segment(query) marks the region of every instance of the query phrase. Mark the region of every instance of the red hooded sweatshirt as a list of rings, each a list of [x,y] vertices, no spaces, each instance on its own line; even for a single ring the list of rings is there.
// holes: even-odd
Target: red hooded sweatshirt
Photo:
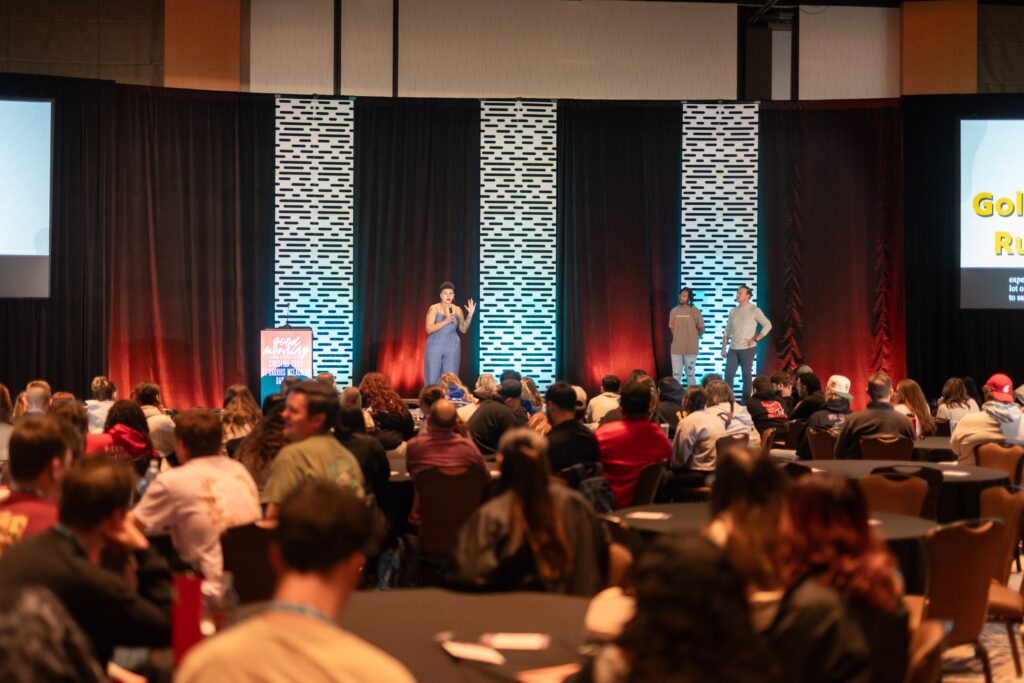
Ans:
[[[145,457],[153,457],[155,454],[147,444],[146,437],[135,429],[124,424],[116,424],[109,431],[101,434],[87,434],[86,455],[92,455],[103,454],[118,460],[134,460]]]

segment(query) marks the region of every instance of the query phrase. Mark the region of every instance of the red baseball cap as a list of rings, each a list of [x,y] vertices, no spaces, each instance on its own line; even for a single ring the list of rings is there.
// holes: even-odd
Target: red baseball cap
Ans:
[[[996,400],[1007,403],[1013,402],[1013,388],[1011,379],[1006,374],[993,374],[984,385],[990,389],[993,396]]]

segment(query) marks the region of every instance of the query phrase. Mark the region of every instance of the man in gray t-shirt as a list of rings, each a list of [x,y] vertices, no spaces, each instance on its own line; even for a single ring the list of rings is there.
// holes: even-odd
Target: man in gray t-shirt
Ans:
[[[721,355],[726,358],[725,381],[731,388],[738,365],[741,370],[743,381],[742,395],[745,402],[751,396],[752,369],[756,354],[757,343],[771,331],[772,324],[758,307],[750,303],[752,296],[752,289],[745,285],[738,288],[736,296],[737,305],[730,312],[723,339]],[[757,326],[761,327],[760,333]]]
[[[673,377],[681,383],[684,366],[687,380],[687,388],[696,386],[694,366],[698,351],[699,338],[704,334],[704,324],[700,311],[692,305],[693,293],[689,287],[683,287],[679,293],[679,305],[670,310],[668,325],[673,335],[670,351]]]

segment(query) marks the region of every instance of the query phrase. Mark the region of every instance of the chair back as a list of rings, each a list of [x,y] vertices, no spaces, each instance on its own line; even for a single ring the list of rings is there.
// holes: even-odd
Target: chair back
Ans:
[[[1004,528],[1002,522],[995,520],[966,520],[938,527],[929,531],[926,538],[928,574],[923,619],[951,620],[954,624],[944,645],[951,647],[976,642],[987,619],[989,587],[1002,551]]]
[[[1005,528],[1003,548],[993,578],[1001,584],[1006,585],[1008,581],[1015,548],[1020,538],[1022,514],[1024,516],[1024,491],[1010,492],[1002,487],[997,486],[986,488],[980,495],[980,513],[983,518],[1001,519]]]
[[[768,455],[773,447],[776,429],[772,428],[769,428],[761,432],[761,446],[762,454]]]
[[[935,422],[936,429],[935,436],[943,436],[947,437],[951,436],[951,425],[950,420],[936,417]]]
[[[926,620],[911,632],[908,650],[907,672],[904,679],[905,683],[937,683],[941,680],[942,666],[942,650],[946,635],[951,625],[940,620]]]
[[[879,434],[861,437],[859,444],[863,460],[911,460],[914,442],[907,437],[900,435],[892,435]]]
[[[419,495],[420,517],[420,540],[421,550],[424,555],[446,556],[451,552],[458,532],[469,517],[481,504],[487,483],[487,477],[479,468],[430,468],[417,472],[413,479],[415,488]]]
[[[798,447],[801,437],[806,425],[806,420],[788,420],[787,425],[785,448],[790,450],[794,450]]]
[[[664,477],[667,472],[666,463],[662,462],[654,462],[648,464],[643,467],[639,475],[635,492],[635,496],[632,505],[649,505],[653,503],[661,486]]]
[[[975,458],[978,466],[996,469],[1006,472],[1013,486],[1019,486],[1021,482],[1021,472],[1024,461],[1024,446],[995,443],[985,443],[975,449]]]
[[[789,476],[792,481],[802,476],[813,473],[812,472],[811,468],[806,465],[796,462],[787,462],[781,466],[781,469]]]
[[[857,483],[864,496],[868,508],[872,513],[883,512],[914,516],[920,516],[928,491],[928,485],[924,480],[911,476],[900,474],[872,474],[858,480]]]
[[[269,549],[273,536],[273,530],[253,523],[227,529],[221,536],[221,543],[223,558],[223,571],[233,573],[233,584],[241,603],[259,602],[269,600],[273,595],[277,579],[270,563]]]
[[[621,544],[628,547],[630,544],[630,528],[623,518],[612,514],[602,513],[597,513],[596,516],[608,534],[608,536],[613,542]]]
[[[831,430],[813,427],[807,429],[807,437],[812,459],[819,460],[830,460],[835,459],[835,445],[837,441],[837,437]]]
[[[928,493],[919,515],[927,519],[937,520],[938,502],[943,480],[943,472],[936,468],[908,463],[903,465],[879,467],[872,469],[871,474],[896,474],[916,477],[926,481],[928,488]]]
[[[750,437],[748,433],[740,433],[731,435],[718,437],[715,444],[716,454],[720,458],[729,448],[740,447],[745,447],[749,445],[750,441]]]

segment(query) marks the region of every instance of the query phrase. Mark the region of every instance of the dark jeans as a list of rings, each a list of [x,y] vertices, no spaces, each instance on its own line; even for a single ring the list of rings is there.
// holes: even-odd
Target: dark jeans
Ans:
[[[724,381],[732,388],[736,370],[738,365],[742,374],[742,397],[744,402],[752,395],[752,369],[757,350],[756,346],[745,349],[739,350],[730,348],[727,353],[727,357]]]

